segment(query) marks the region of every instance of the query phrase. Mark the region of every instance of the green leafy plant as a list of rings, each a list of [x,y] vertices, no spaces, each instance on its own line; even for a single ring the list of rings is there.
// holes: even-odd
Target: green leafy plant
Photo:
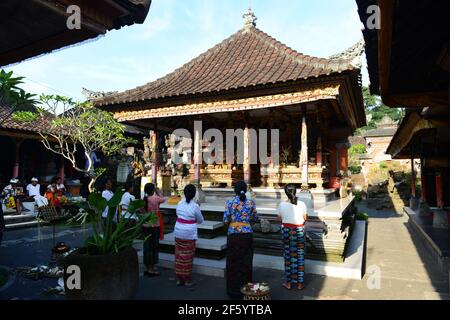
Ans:
[[[356,215],[356,219],[358,220],[367,221],[369,217],[367,213],[357,213]]]
[[[383,161],[379,163],[379,168],[382,169],[387,169],[388,167],[387,163],[384,161]]]
[[[365,145],[361,144],[355,144],[350,147],[349,152],[350,155],[356,155],[368,153],[367,152]]]
[[[353,194],[355,198],[355,201],[358,202],[356,203],[361,202],[362,198],[362,191],[354,191]]]
[[[28,111],[17,111],[12,113],[11,117],[14,121],[21,122],[32,122],[36,120],[37,120],[38,116],[36,113]]]
[[[85,240],[85,248],[89,254],[96,254],[100,255],[117,253],[124,249],[133,245],[133,241],[141,235],[142,226],[145,224],[154,224],[157,220],[156,214],[152,212],[142,213],[146,203],[142,200],[133,201],[129,204],[127,212],[132,215],[135,214],[138,218],[135,224],[131,224],[129,219],[119,218],[117,223],[114,219],[123,194],[123,191],[116,191],[111,199],[108,201],[99,194],[95,193],[89,194],[87,202],[79,204],[82,211],[68,222],[80,224],[91,223],[94,234]],[[102,219],[102,213],[108,206],[108,216],[104,222]]]

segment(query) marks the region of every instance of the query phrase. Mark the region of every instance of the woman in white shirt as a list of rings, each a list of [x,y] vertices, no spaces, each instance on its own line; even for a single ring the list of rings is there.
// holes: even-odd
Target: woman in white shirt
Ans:
[[[183,285],[189,287],[193,285],[192,280],[192,266],[195,253],[195,245],[198,238],[197,231],[197,224],[201,224],[204,220],[199,205],[193,201],[196,194],[196,189],[194,185],[187,185],[184,190],[185,199],[181,200],[178,204],[176,209],[177,219],[174,230],[175,240],[175,268],[177,283],[177,285]]]
[[[113,184],[112,180],[108,179],[105,184],[104,189],[102,192],[102,197],[108,201],[114,196],[114,194],[112,190],[113,186]],[[102,213],[102,219],[106,225],[109,212],[109,208],[108,205]],[[115,222],[117,218],[115,213],[113,220],[114,219]]]
[[[284,248],[285,272],[285,283],[282,285],[289,290],[291,289],[291,284],[297,284],[297,288],[301,291],[304,287],[305,265],[305,223],[307,219],[307,209],[305,203],[297,201],[296,192],[296,187],[292,184],[285,185],[285,192],[290,202],[282,202],[279,207],[278,212],[278,216],[282,223],[282,232]]]
[[[119,205],[121,209],[121,214],[124,219],[129,219],[131,223],[133,220],[136,221],[139,219],[135,213],[131,214],[128,211],[128,207],[130,203],[136,200],[135,195],[134,197],[131,193],[133,190],[133,186],[131,183],[127,183],[125,187],[125,192],[122,197],[121,201]]]

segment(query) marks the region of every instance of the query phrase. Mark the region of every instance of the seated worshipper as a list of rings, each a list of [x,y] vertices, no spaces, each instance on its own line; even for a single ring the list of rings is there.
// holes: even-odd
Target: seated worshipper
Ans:
[[[20,190],[17,185],[19,181],[15,178],[14,178],[10,180],[10,184],[8,185],[4,188],[1,196],[2,200],[6,207],[12,209],[16,209],[17,213],[17,214],[21,214],[23,210],[23,212],[28,212],[29,210],[23,207],[22,202],[23,197],[24,199],[23,191]]]
[[[63,181],[61,177],[56,177],[56,186],[57,190],[63,193],[63,194],[67,192],[65,185],[64,186]]]
[[[61,193],[63,192],[58,191],[57,186],[56,179],[52,179],[52,181],[50,185],[48,185],[47,190],[45,193],[45,197],[46,197],[50,205],[54,207],[59,210],[67,203],[67,198]]]
[[[131,214],[128,211],[128,206],[129,206],[131,202],[135,201],[136,199],[134,195],[132,195],[133,189],[133,184],[128,182],[125,186],[125,192],[122,197],[119,207],[121,211],[121,215],[123,219],[128,219],[131,225],[135,224],[138,220],[138,216],[135,213]]]
[[[40,189],[40,185],[37,178],[33,177],[31,180],[31,183],[27,185],[26,190],[29,197],[41,196]]]

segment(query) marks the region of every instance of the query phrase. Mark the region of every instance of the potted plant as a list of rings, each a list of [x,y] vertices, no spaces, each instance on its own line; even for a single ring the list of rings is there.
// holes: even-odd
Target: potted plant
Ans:
[[[158,217],[153,213],[137,214],[139,220],[134,225],[130,225],[130,220],[121,218],[115,223],[115,215],[123,194],[120,190],[108,201],[96,193],[91,193],[88,197],[88,202],[80,205],[83,210],[71,220],[83,223],[91,223],[93,234],[85,240],[84,246],[71,253],[63,260],[65,295],[68,300],[112,300],[133,299],[137,291],[139,276],[138,254],[133,247],[134,240],[139,237],[144,223],[155,223]],[[145,206],[144,200],[137,200],[130,203],[127,211],[131,214],[135,214]],[[71,281],[73,266],[78,268],[80,275],[79,286],[68,285]],[[101,216],[106,207],[108,207],[108,216],[104,222]]]

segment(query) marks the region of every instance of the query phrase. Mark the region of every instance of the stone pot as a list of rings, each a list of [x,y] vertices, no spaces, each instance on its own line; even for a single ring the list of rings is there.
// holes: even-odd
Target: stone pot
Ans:
[[[127,300],[134,299],[137,292],[139,279],[139,269],[138,256],[136,251],[132,246],[118,253],[106,255],[89,255],[84,248],[75,251],[70,254],[63,260],[65,296],[67,300]],[[72,283],[70,277],[74,275],[73,271],[66,269],[70,266],[78,266],[81,274],[80,281],[81,289],[74,288],[68,289],[68,283]]]

